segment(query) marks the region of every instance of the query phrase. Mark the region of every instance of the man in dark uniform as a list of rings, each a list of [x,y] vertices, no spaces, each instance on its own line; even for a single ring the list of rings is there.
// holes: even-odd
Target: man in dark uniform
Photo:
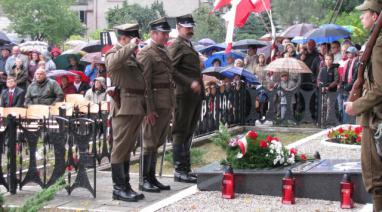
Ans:
[[[176,91],[175,89],[176,100],[174,118],[174,124],[172,133],[173,137],[173,159],[175,168],[174,179],[175,181],[191,183],[196,183],[197,177],[191,173],[190,150],[192,140],[192,136],[200,117],[202,97],[203,95],[202,79],[200,67],[200,62],[198,52],[195,51],[190,40],[193,35],[193,28],[195,25],[194,21],[191,15],[184,15],[176,18],[179,35],[172,45],[168,48],[173,67],[175,68],[173,76],[176,83]]]
[[[378,125],[382,123],[382,41],[382,37],[380,33],[373,48],[371,57],[368,63],[366,64],[364,89],[362,97],[353,102],[346,102],[346,112],[350,115],[360,115],[359,119],[357,120],[363,128],[361,153],[362,175],[366,190],[372,194],[373,200],[374,211],[378,212],[382,210],[382,158],[377,153],[376,143],[374,136]],[[364,3],[356,8],[362,12],[361,21],[365,29],[372,30],[382,9],[382,0],[365,0]]]
[[[147,93],[148,99],[147,103],[148,113],[144,120],[143,127],[144,132],[143,135],[143,184],[139,186],[142,191],[153,192],[160,192],[160,190],[170,190],[170,186],[164,185],[157,180],[155,175],[157,159],[157,152],[159,147],[165,143],[168,132],[174,103],[174,96],[172,74],[173,67],[166,48],[164,46],[168,41],[171,28],[166,18],[161,18],[150,23],[150,38],[151,36],[150,44],[145,47],[139,52],[138,57],[139,62],[142,64],[144,76],[147,83]]]
[[[145,95],[146,83],[142,72],[142,68],[137,61],[135,56],[139,40],[139,28],[138,24],[125,24],[116,27],[118,38],[118,42],[106,55],[106,66],[113,86],[116,86],[115,94],[111,103],[111,109],[113,137],[113,148],[111,154],[112,179],[114,184],[113,189],[113,199],[133,202],[144,198],[143,194],[139,194],[132,189],[129,180],[129,170],[130,154],[133,148],[141,125],[145,114],[144,105],[146,100]]]

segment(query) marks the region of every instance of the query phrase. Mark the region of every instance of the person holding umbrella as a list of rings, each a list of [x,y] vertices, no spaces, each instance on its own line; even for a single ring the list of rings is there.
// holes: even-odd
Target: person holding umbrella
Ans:
[[[252,73],[254,73],[255,68],[258,62],[258,56],[256,55],[257,53],[257,47],[252,45],[251,44],[248,48],[246,57],[244,59],[244,67]]]

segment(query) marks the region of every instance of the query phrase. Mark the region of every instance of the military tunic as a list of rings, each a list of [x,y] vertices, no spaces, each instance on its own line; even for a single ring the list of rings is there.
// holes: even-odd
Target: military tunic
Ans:
[[[191,87],[192,81],[198,81],[201,87],[203,86],[200,65],[199,54],[192,47],[191,42],[179,36],[174,43],[168,48],[173,67],[175,68],[173,76],[176,83],[176,91],[175,89],[176,98],[174,118],[174,123],[172,132],[173,138],[173,145],[180,145],[183,152],[179,153],[174,152],[174,160],[177,158],[176,154],[180,154],[178,158],[186,157],[187,159],[186,165],[189,170],[190,163],[189,159],[190,155],[190,148],[193,134],[200,116],[202,99],[204,94],[204,89],[202,88],[201,94],[197,94],[192,91]],[[176,171],[177,167],[175,167]]]
[[[121,46],[120,44],[116,44],[106,55],[106,66],[113,86],[117,86],[121,90],[120,94],[121,100],[120,109],[112,100],[111,109],[112,120],[113,140],[113,147],[111,155],[111,163],[114,164],[121,163],[129,161],[130,155],[136,141],[140,126],[143,120],[145,113],[144,105],[146,100],[145,95],[145,91],[146,87],[141,65],[137,61],[134,55],[136,44],[128,44],[125,46]]]
[[[163,47],[158,45],[151,41],[151,44],[143,48],[138,55],[138,61],[143,65],[143,71],[147,84],[147,93],[148,99],[147,103],[150,110],[149,112],[155,112],[159,115],[154,126],[147,123],[143,123],[143,141],[144,153],[156,153],[158,148],[165,142],[169,127],[169,123],[171,119],[172,110],[174,105],[174,95],[172,75],[173,69],[167,50]]]
[[[354,100],[353,107],[354,111],[360,116],[358,120],[360,125],[364,128],[362,136],[361,156],[363,180],[367,191],[375,194],[378,196],[382,196],[382,159],[377,155],[374,137],[374,134],[378,124],[382,122],[382,47],[382,36],[380,34],[372,51],[371,60],[366,67],[365,74],[365,79],[363,96],[355,101]]]

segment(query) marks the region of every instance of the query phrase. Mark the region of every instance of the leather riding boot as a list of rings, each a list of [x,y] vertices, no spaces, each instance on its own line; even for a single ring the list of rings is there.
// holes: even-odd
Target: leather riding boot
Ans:
[[[150,179],[151,183],[157,187],[161,190],[170,190],[170,186],[168,185],[164,185],[160,182],[157,179],[155,173],[156,173],[157,155],[158,154],[154,153],[153,152],[151,160],[150,175]]]
[[[191,163],[191,152],[192,138],[191,138],[187,141],[188,142],[184,144],[185,148],[186,159],[185,160],[186,164],[185,162],[185,170],[187,171],[188,175],[193,176],[191,177],[197,178],[197,175],[193,173],[192,174]]]
[[[112,198],[115,200],[120,200],[128,202],[136,202],[138,201],[137,196],[130,192],[126,191],[126,184],[125,177],[124,166],[123,162],[118,164],[111,164],[112,171],[113,189],[113,194]]]
[[[174,175],[174,181],[177,182],[196,183],[197,179],[196,178],[189,175],[187,170],[187,166],[186,157],[187,157],[184,146],[183,144],[179,145],[180,144],[173,144],[173,158],[175,170]]]
[[[144,199],[144,194],[140,193],[137,192],[133,190],[131,186],[129,180],[130,182],[129,170],[130,166],[130,162],[129,161],[125,161],[127,162],[124,162],[125,179],[126,185],[126,192],[130,192],[134,194],[135,196],[136,194],[137,199],[140,200]]]
[[[142,185],[139,186],[140,191],[153,192],[157,193],[160,192],[160,189],[153,184],[152,183],[150,179],[150,173],[151,163],[152,153],[147,153],[149,154],[144,154],[143,159],[143,181]]]

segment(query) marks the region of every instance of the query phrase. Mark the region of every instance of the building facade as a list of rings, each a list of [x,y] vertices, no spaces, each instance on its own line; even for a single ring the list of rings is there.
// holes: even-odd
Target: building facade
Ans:
[[[108,10],[117,6],[121,6],[125,0],[77,0],[75,4],[71,7],[73,11],[77,12],[82,22],[85,26],[88,33],[94,31],[98,29],[106,29],[107,25],[106,14]],[[159,0],[163,2],[165,13],[170,17],[174,17],[189,13],[192,13],[195,9],[199,8],[201,4],[210,2],[207,0]],[[126,0],[130,4],[138,4],[142,6],[149,6],[157,0]]]

